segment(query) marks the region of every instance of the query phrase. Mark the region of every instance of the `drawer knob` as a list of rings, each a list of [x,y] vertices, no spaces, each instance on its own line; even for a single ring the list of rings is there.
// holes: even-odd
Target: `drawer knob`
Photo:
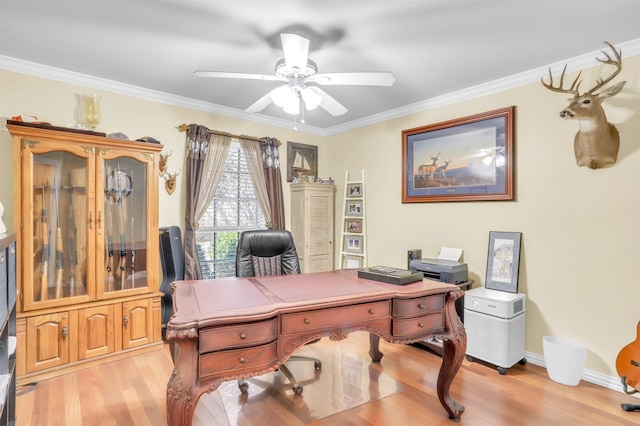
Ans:
[[[247,361],[246,360],[244,357],[240,357],[239,360],[240,363],[243,364]]]
[[[373,309],[369,309],[368,313],[369,311],[369,314],[374,314],[374,310]]]
[[[310,324],[310,320],[307,318],[305,318],[304,321],[305,324]]]
[[[424,328],[424,324],[422,323],[420,323],[418,324],[419,328]]]
[[[246,338],[246,334],[242,333],[241,333],[239,337],[240,337],[241,340],[245,340]]]
[[[419,303],[418,305],[419,309],[424,309],[425,307],[424,303]]]

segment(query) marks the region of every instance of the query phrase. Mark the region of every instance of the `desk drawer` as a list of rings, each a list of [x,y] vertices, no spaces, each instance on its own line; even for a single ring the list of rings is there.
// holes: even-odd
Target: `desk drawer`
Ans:
[[[432,312],[443,311],[445,303],[445,295],[441,294],[411,299],[395,299],[393,302],[393,317],[409,317],[417,315],[423,315]]]
[[[199,353],[205,353],[217,350],[251,346],[271,342],[277,338],[277,317],[267,321],[226,326],[207,328],[200,332],[199,346]]]
[[[202,379],[212,376],[218,376],[226,374],[230,372],[239,372],[247,370],[252,370],[274,364],[276,359],[276,342],[271,343],[250,348],[238,349],[208,353],[199,357],[199,378]]]
[[[445,327],[445,321],[444,314],[440,313],[436,313],[409,319],[393,320],[393,337],[409,337],[413,335],[418,335],[422,334],[443,332]]]
[[[290,314],[286,314],[282,316],[282,333],[296,332],[307,330],[318,329],[346,324],[352,324],[373,319],[389,317],[390,313],[390,301],[376,302],[335,308],[321,309],[312,311]]]

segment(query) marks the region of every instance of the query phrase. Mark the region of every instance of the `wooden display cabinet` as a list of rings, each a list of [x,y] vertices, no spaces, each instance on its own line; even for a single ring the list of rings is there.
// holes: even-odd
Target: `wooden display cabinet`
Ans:
[[[81,132],[11,123],[6,125],[14,138],[14,229],[19,229],[17,245],[19,262],[17,274],[19,295],[17,320],[18,352],[17,365],[18,381],[52,376],[133,351],[161,348],[161,314],[159,285],[158,174],[157,156],[163,147],[159,144],[111,139],[88,132]]]

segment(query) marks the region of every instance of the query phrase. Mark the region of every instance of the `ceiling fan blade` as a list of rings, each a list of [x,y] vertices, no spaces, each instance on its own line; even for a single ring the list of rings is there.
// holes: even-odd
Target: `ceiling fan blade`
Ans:
[[[294,68],[298,68],[299,71],[304,72],[307,66],[308,53],[309,49],[309,40],[296,34],[283,34],[281,36],[282,43],[286,66],[289,71],[293,71]]]
[[[274,90],[272,90],[262,97],[255,102],[244,111],[249,112],[259,112],[261,111],[272,103],[272,99],[271,95],[273,91]]]
[[[389,72],[354,72],[352,73],[323,73],[314,75],[307,81],[314,81],[321,85],[359,85],[382,86],[390,86],[394,84],[395,80],[393,73]]]
[[[328,94],[316,86],[315,89],[321,96],[322,100],[321,98],[320,106],[328,112],[333,116],[340,116],[346,113],[349,110],[341,104],[336,100]]]
[[[212,71],[198,70],[193,73],[199,77],[225,78],[238,79],[250,79],[270,81],[277,81],[281,79],[275,75],[264,75],[258,74],[240,73],[226,72]]]

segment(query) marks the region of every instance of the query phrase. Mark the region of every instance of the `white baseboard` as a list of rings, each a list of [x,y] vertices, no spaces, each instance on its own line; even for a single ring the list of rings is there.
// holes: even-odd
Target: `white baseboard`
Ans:
[[[581,379],[594,384],[604,387],[608,389],[617,391],[621,393],[624,393],[623,387],[620,378],[616,377],[612,377],[599,373],[590,370],[584,369]],[[544,357],[533,353],[525,352],[525,357],[527,362],[541,367],[546,368]],[[640,393],[633,395],[640,398]]]

